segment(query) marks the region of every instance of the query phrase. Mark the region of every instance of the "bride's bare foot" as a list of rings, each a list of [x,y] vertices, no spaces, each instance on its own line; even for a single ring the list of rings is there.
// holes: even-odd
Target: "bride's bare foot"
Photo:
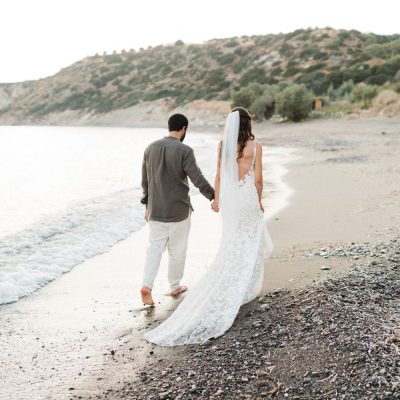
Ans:
[[[182,286],[176,289],[171,292],[170,293],[171,296],[175,297],[182,293],[186,292],[188,288],[186,286]]]
[[[145,305],[154,305],[154,303],[151,292],[151,289],[147,288],[148,287],[143,287],[141,290],[141,294],[142,300]]]

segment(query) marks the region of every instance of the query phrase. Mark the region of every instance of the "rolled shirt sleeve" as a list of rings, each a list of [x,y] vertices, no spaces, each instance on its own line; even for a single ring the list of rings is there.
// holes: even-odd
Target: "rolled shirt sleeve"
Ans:
[[[142,166],[142,179],[141,184],[143,192],[143,194],[140,201],[142,202],[140,203],[147,205],[148,203],[148,179],[147,175],[146,156],[146,152],[145,152],[143,157]]]

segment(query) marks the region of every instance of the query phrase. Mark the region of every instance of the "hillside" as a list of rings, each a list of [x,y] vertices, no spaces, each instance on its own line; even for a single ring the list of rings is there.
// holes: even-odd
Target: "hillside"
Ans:
[[[323,29],[300,29],[288,34],[248,36],[211,40],[201,44],[188,44],[178,41],[173,45],[161,45],[137,51],[124,51],[117,53],[91,56],[61,70],[53,76],[35,81],[0,85],[0,123],[67,123],[74,120],[80,123],[85,120],[101,119],[106,115],[135,107],[141,104],[162,104],[169,110],[189,104],[195,100],[220,101],[229,105],[231,91],[251,82],[266,83],[291,82],[303,83],[317,95],[326,94],[329,87],[337,88],[347,80],[381,85],[392,81],[400,68],[400,35],[386,36],[327,28]]]

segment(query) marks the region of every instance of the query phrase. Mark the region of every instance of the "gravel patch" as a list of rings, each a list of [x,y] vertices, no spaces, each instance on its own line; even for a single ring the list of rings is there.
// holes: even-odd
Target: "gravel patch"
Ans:
[[[233,327],[222,337],[202,344],[168,349],[155,347],[148,356],[148,367],[141,371],[137,379],[125,383],[121,389],[111,388],[97,397],[107,399],[271,399],[400,399],[400,240],[397,238],[387,242],[376,244],[351,244],[339,247],[323,247],[313,253],[322,257],[360,257],[360,263],[349,272],[342,272],[307,287],[293,291],[278,289],[243,307]]]

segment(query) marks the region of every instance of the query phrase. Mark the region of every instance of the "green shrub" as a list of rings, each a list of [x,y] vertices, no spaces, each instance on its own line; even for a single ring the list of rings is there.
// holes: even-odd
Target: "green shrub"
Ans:
[[[218,47],[214,45],[209,45],[211,46],[207,47],[207,53],[211,58],[216,59],[224,54]]]
[[[291,56],[294,50],[292,46],[287,43],[283,43],[278,50],[280,55],[287,57]]]
[[[234,54],[230,53],[226,54],[224,54],[216,58],[216,59],[220,64],[225,65],[230,64],[234,61],[235,57]]]
[[[273,68],[270,73],[271,76],[274,76],[281,75],[282,71],[283,72],[281,67],[280,66],[276,66],[278,67]]]
[[[308,73],[311,72],[316,71],[322,69],[326,67],[326,63],[319,62],[310,66],[304,70],[304,71]]]
[[[399,54],[400,50],[400,39],[396,39],[387,43],[379,44],[373,44],[367,47],[365,50],[370,56],[382,58],[387,58],[395,56],[397,54]]]
[[[354,87],[351,93],[351,100],[354,102],[361,102],[364,108],[365,107],[369,107],[373,98],[375,97],[378,91],[378,87],[375,85],[369,85],[365,83],[362,82],[354,86]]]
[[[296,38],[301,41],[306,41],[310,40],[310,36],[311,36],[309,32],[306,32]]]
[[[390,81],[390,76],[382,73],[381,74],[373,75],[369,77],[366,81],[367,84],[380,85],[382,85],[387,82]]]
[[[108,64],[117,63],[122,62],[123,60],[121,56],[117,54],[113,54],[111,55],[107,55],[103,57],[105,62]]]
[[[262,118],[269,119],[272,117],[275,111],[275,94],[276,90],[272,89],[273,88],[271,85],[271,89],[266,89],[262,95],[254,100],[252,104],[250,105],[249,110],[255,117],[258,120],[262,120]]]
[[[394,81],[392,85],[394,90],[398,93],[400,93],[400,70],[399,70],[394,77]]]
[[[314,55],[314,60],[320,60],[318,61],[328,60],[329,58],[329,54],[325,52],[320,52],[315,54]]]
[[[271,34],[264,37],[256,37],[255,43],[259,46],[265,46],[269,45],[274,38],[274,35]]]
[[[295,84],[290,86],[289,86],[281,92],[277,94],[276,101],[276,109],[277,113],[283,117],[295,122],[297,122],[307,118],[311,111],[312,111],[313,95],[304,85]]]
[[[371,68],[371,74],[374,75],[385,74],[391,76],[389,77],[394,77],[396,73],[400,70],[400,55],[399,55],[392,57],[386,62],[382,64],[376,65]]]
[[[352,32],[348,31],[341,31],[338,36],[338,40],[339,39],[341,44],[343,44],[346,40],[351,38]]]
[[[275,99],[276,95],[280,89],[281,85],[269,84],[262,85],[254,82],[246,86],[239,89],[239,90],[231,92],[232,107],[240,106],[246,108],[254,115],[257,120],[267,119],[271,118],[275,110]]]
[[[267,76],[265,82],[266,84],[270,85],[274,85],[280,82],[278,81],[280,80],[278,80],[271,76]]]
[[[259,67],[257,67],[249,70],[244,73],[238,82],[242,85],[246,85],[252,82],[262,83],[261,84],[266,82],[266,74],[264,69]]]
[[[229,41],[225,43],[225,47],[235,47],[240,44],[239,43],[238,41],[234,39],[230,39]]]
[[[250,48],[248,47],[236,47],[234,51],[235,54],[241,57],[245,57],[250,51]]]
[[[325,74],[319,71],[314,71],[312,72],[303,74],[296,79],[296,83],[304,84],[308,88],[314,92],[315,94],[320,95],[325,94],[330,84],[329,80]]]
[[[332,69],[330,73],[328,74],[327,78],[331,85],[333,85],[334,88],[338,88],[344,81],[344,72],[339,69]]]
[[[343,74],[344,81],[345,80],[352,80],[356,83],[362,82],[363,81],[367,79],[373,74],[372,70],[368,69],[365,68],[361,69],[357,67],[351,67],[353,68],[346,69]]]
[[[229,84],[225,79],[226,73],[225,75],[225,70],[221,68],[220,68],[208,71],[205,80],[205,84],[209,87],[215,90],[226,88]]]
[[[286,38],[289,39],[294,38],[292,37],[298,36],[302,34],[307,31],[306,30],[301,28],[299,29],[298,29],[292,32],[285,35]]]
[[[325,45],[330,49],[335,50],[339,48],[341,46],[341,42],[340,39],[335,39],[330,41]]]
[[[247,63],[247,62],[246,58],[242,58],[231,66],[233,67],[232,68],[233,72],[238,73],[239,73],[246,67]]]
[[[285,70],[283,74],[284,77],[291,77],[295,75],[302,70],[297,66],[288,66]]]
[[[317,46],[313,44],[307,44],[303,49],[300,54],[300,58],[304,59],[311,58],[315,58],[315,56],[319,56],[321,52],[318,46]]]
[[[106,98],[102,98],[97,101],[97,102],[93,104],[93,108],[94,108],[96,112],[101,113],[105,113],[111,111],[113,108],[113,104],[111,100]]]
[[[248,85],[243,87],[236,91],[233,91],[231,96],[232,102],[232,107],[241,106],[241,107],[250,108],[251,104],[259,97],[262,95],[265,89],[265,86],[254,82]]]
[[[354,83],[351,79],[347,81],[343,82],[342,85],[335,89],[332,85],[329,87],[328,91],[328,95],[331,100],[340,100],[349,99],[351,93],[354,87]]]

